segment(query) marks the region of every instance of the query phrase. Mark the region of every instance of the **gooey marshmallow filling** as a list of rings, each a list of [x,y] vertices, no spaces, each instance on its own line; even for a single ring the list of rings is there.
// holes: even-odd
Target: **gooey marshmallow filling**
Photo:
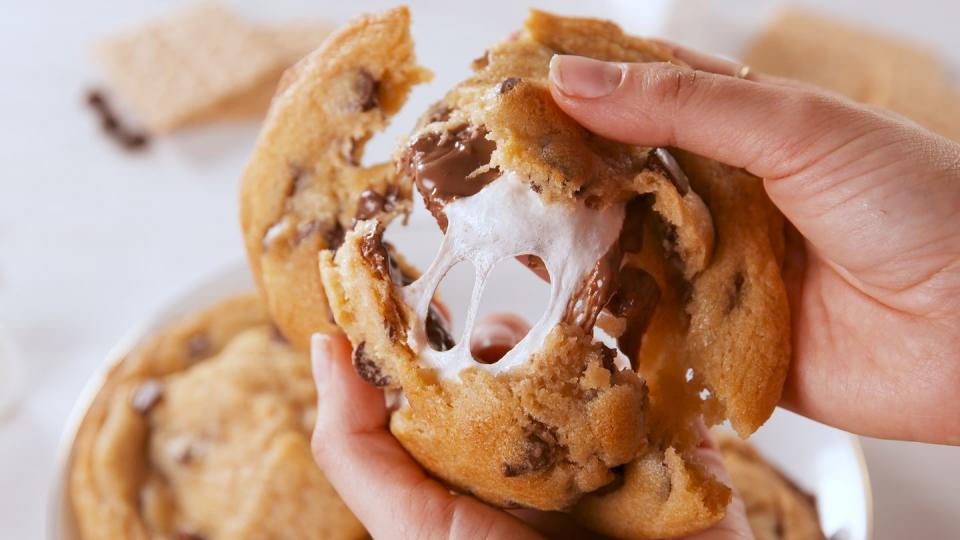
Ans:
[[[547,203],[529,185],[511,171],[507,171],[473,195],[452,200],[442,208],[447,220],[447,228],[437,255],[427,270],[418,279],[401,290],[403,299],[417,315],[408,336],[408,344],[419,356],[425,366],[435,369],[441,378],[457,380],[461,371],[472,366],[495,375],[520,365],[541,348],[548,334],[562,319],[568,304],[589,271],[618,239],[625,214],[624,205],[618,205],[599,210],[586,207],[580,200],[574,203]],[[534,255],[542,260],[550,275],[550,296],[546,310],[523,339],[495,364],[478,363],[471,354],[470,340],[487,277],[499,261],[521,255]],[[476,275],[462,335],[454,347],[444,351],[431,349],[426,336],[425,323],[434,293],[448,271],[461,261],[470,261],[476,270]]]

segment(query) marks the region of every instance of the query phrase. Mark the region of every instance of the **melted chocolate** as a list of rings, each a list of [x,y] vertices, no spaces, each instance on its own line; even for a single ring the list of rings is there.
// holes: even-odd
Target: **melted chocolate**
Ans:
[[[388,212],[393,209],[395,198],[394,194],[388,191],[386,195],[380,193],[372,189],[367,189],[361,193],[357,202],[357,206],[355,212],[355,221],[360,221],[370,219],[384,212]]]
[[[473,195],[501,175],[499,169],[491,169],[477,174],[478,169],[488,164],[492,153],[496,147],[495,143],[486,139],[487,130],[464,126],[451,132],[442,134],[433,133],[425,135],[410,145],[406,162],[407,172],[413,179],[428,208],[442,229],[446,230],[446,217],[442,210],[445,205],[455,199]]]
[[[619,286],[607,304],[606,309],[615,316],[626,319],[625,331],[617,340],[618,347],[630,360],[633,367],[637,368],[637,356],[639,352],[642,338],[656,308],[660,294],[659,288],[654,278],[642,269],[628,267],[621,271],[619,277]]]
[[[588,274],[584,277],[576,290],[568,301],[562,320],[565,323],[577,326],[588,332],[592,329],[601,311],[608,302],[611,296],[616,289],[622,253],[618,245],[614,243],[603,257],[598,260]]]

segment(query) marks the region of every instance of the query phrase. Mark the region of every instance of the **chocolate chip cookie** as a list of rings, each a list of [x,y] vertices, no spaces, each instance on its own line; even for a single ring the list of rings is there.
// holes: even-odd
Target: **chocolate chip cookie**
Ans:
[[[474,73],[426,112],[409,137],[399,145],[381,181],[346,182],[356,168],[333,152],[319,152],[313,183],[342,194],[336,203],[313,204],[298,222],[337,222],[338,242],[304,247],[312,252],[276,251],[274,263],[287,277],[269,279],[260,267],[261,283],[288,336],[326,327],[330,313],[354,345],[354,363],[363,378],[397,395],[390,430],[424,467],[450,485],[498,506],[572,511],[581,522],[603,533],[627,538],[656,538],[689,534],[721,519],[730,492],[694,458],[697,418],[713,424],[727,419],[742,436],[751,433],[768,417],[779,397],[789,360],[789,318],[780,269],[783,247],[783,221],[765,195],[761,180],[740,170],[674,149],[633,147],[604,139],[580,127],[553,103],[546,79],[552,54],[576,54],[614,61],[674,61],[657,44],[625,35],[612,22],[558,17],[534,10],[522,31],[474,61]],[[409,85],[424,78],[413,62],[405,10],[358,20],[340,32],[334,60],[330,43],[321,48],[324,69],[299,69],[279,95],[247,175],[244,198],[255,184],[289,208],[302,202],[279,165],[268,178],[250,180],[262,161],[288,163],[306,141],[352,141],[339,134],[349,129],[327,118],[325,101],[311,98],[310,92],[342,92],[336,73],[401,71]],[[517,257],[550,281],[551,296],[543,316],[516,346],[494,357],[471,350],[470,338],[485,280],[496,263]],[[382,236],[387,225],[408,209],[415,188],[445,234],[435,260],[421,276]],[[477,274],[463,334],[455,336],[432,302],[437,285],[451,266],[470,261]],[[255,231],[244,221],[251,258],[263,261],[261,247],[276,238],[270,225]],[[313,130],[290,138],[270,138],[291,121]],[[302,287],[316,270],[317,255],[325,298]],[[380,51],[388,45],[401,52],[387,59]],[[403,36],[402,45],[383,41],[382,36]]]
[[[716,438],[726,468],[745,505],[750,526],[757,540],[821,540],[825,538],[820,526],[814,498],[799,487],[770,464],[749,444],[728,435]]]
[[[316,399],[308,357],[292,348],[275,329],[259,299],[251,295],[231,299],[164,330],[134,351],[111,371],[83,421],[74,444],[69,479],[69,494],[81,539],[150,538],[229,539],[278,538],[365,539],[364,527],[349,512],[313,461],[310,446]]]

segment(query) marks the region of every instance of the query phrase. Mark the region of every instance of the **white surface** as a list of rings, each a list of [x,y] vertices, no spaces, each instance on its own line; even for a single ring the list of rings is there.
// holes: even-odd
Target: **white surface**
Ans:
[[[0,18],[0,106],[0,320],[8,327],[27,363],[27,395],[13,418],[0,424],[0,538],[40,538],[44,529],[46,497],[52,481],[55,447],[67,415],[82,386],[122,335],[196,280],[241,257],[242,249],[236,219],[236,183],[257,129],[251,124],[203,128],[158,141],[143,155],[124,154],[100,135],[95,119],[82,105],[83,90],[96,80],[89,57],[89,45],[98,36],[183,3],[174,0],[58,2],[7,2]],[[957,504],[960,450],[948,448],[878,441],[864,441],[875,487],[878,539],[958,537]],[[388,136],[375,138],[370,154],[383,156],[395,136],[411,126],[413,117],[445,88],[466,74],[469,60],[520,23],[526,3],[491,0],[452,6],[450,1],[414,2],[415,29],[421,61],[439,71],[434,85],[416,91],[412,102]],[[813,2],[917,39],[954,56],[960,54],[960,35],[955,30],[960,4],[934,0],[862,2]],[[656,33],[664,19],[665,2],[606,2],[544,1],[537,4],[562,12],[614,16],[633,32]],[[313,2],[288,0],[259,4],[250,0],[244,7],[247,12],[277,19],[315,14],[340,20],[359,11],[383,7],[390,2]],[[432,255],[433,240],[421,239],[409,252],[421,267]]]
[[[771,456],[774,462],[806,491],[815,494],[826,536],[842,540],[866,540],[869,536],[870,495],[867,474],[862,465],[862,455],[855,437],[838,430],[821,425],[786,411],[779,410],[750,440],[764,455]],[[150,321],[125,337],[109,354],[107,361],[85,386],[83,394],[71,412],[57,464],[60,480],[69,466],[70,452],[69,442],[89,402],[101,385],[107,368],[124,357],[126,352],[145,336],[184,316],[197,311],[226,296],[250,288],[253,281],[242,263],[202,280],[179,294]],[[76,538],[76,524],[62,485],[59,481],[50,495],[55,502],[50,508],[51,530],[57,538],[72,540]],[[462,288],[470,288],[470,275],[450,283]],[[450,309],[464,309],[466,305],[450,303]]]

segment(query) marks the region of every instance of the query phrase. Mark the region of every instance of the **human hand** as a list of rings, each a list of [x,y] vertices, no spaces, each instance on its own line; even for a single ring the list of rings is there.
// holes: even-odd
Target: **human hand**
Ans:
[[[746,170],[764,179],[769,196],[803,237],[789,235],[784,273],[792,308],[793,359],[782,404],[804,415],[847,430],[871,436],[960,444],[960,222],[960,145],[932,133],[895,114],[861,105],[805,84],[757,74],[737,79],[738,65],[669,45],[693,69],[665,63],[619,64],[568,56],[554,56],[550,71],[552,95],[562,109],[587,128],[608,138],[639,145],[678,147]]]
[[[389,417],[381,390],[368,384],[359,377],[352,366],[350,345],[343,337],[315,334],[312,345],[312,362],[318,394],[317,421],[313,437],[313,451],[316,460],[345,503],[375,538],[512,538],[592,538],[597,536],[580,528],[568,514],[527,510],[506,511],[494,508],[470,496],[457,494],[429,476],[406,452],[388,430]],[[499,317],[479,323],[474,334],[473,349],[498,348],[516,343],[527,331],[512,318]],[[735,495],[725,518],[713,528],[693,536],[688,540],[746,540],[752,538],[742,501]],[[730,484],[718,452],[705,433],[705,443],[696,451],[700,459],[721,481]]]

